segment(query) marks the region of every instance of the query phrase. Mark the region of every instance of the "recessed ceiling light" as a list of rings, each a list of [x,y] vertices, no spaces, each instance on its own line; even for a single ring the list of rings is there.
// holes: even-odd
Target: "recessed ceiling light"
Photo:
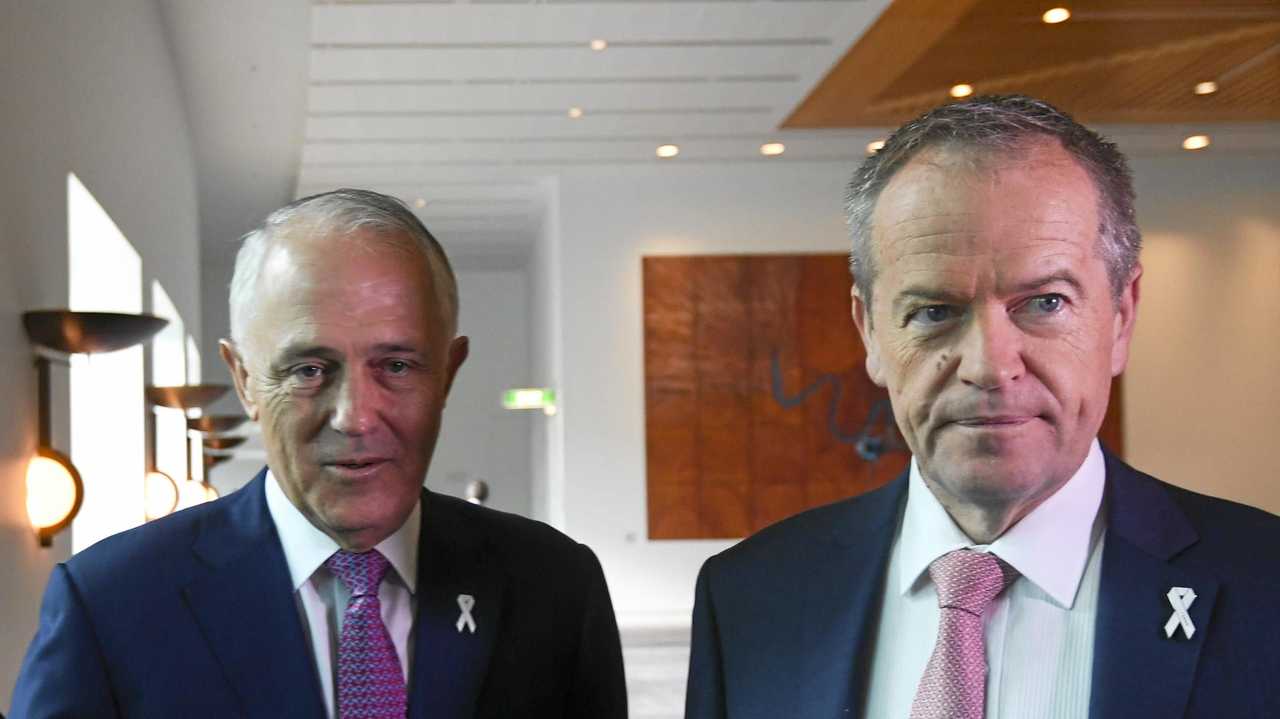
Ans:
[[[969,84],[962,83],[951,86],[950,95],[954,98],[963,98],[972,95],[975,89]]]
[[[414,206],[419,209],[421,209],[425,207],[427,203],[425,199],[421,198],[417,198],[414,202]]]
[[[589,45],[592,50],[597,52],[605,50],[608,46],[608,42],[603,39],[592,39],[589,44]]]
[[[673,144],[664,144],[656,148],[656,155],[660,158],[672,158],[678,155],[680,151],[678,146]]]
[[[760,145],[760,153],[765,156],[775,156],[782,155],[785,151],[785,144],[778,142],[771,142]]]
[[[1208,147],[1211,143],[1209,136],[1201,134],[1202,135],[1192,135],[1183,140],[1182,147],[1187,150],[1199,150]]]
[[[1217,92],[1218,86],[1216,82],[1212,81],[1198,82],[1194,87],[1193,90],[1196,95],[1208,95]]]
[[[1057,24],[1068,20],[1071,16],[1070,10],[1064,7],[1054,7],[1044,12],[1042,16],[1043,22],[1047,24]]]
[[[877,139],[867,144],[867,150],[868,154],[873,154],[881,150],[885,145],[885,141],[881,139]]]
[[[571,107],[568,111],[568,117],[574,119],[579,119],[583,117],[583,112],[582,108],[578,107]]]

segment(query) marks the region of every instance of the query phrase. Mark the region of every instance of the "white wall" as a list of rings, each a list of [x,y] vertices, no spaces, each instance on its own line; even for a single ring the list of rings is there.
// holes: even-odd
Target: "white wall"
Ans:
[[[531,383],[528,313],[529,293],[527,274],[524,270],[472,271],[457,269],[460,305],[459,332],[470,337],[470,355],[455,381],[445,412],[442,429],[426,483],[433,490],[462,497],[469,481],[482,478],[490,487],[489,507],[528,516],[531,512],[530,442],[532,423],[543,418],[528,411],[503,410],[500,401],[502,390]]]
[[[546,213],[533,246],[530,262],[530,364],[534,386],[554,388],[559,393],[563,388],[563,295],[561,281],[559,178],[551,178],[545,183]],[[531,516],[564,530],[564,421],[562,412],[534,421],[531,433]]]
[[[1280,513],[1280,482],[1276,482],[1276,440],[1280,435],[1280,154],[1204,154],[1136,160],[1139,218],[1147,245],[1142,253],[1145,270],[1136,335],[1126,385],[1126,440],[1130,462],[1168,481],[1211,495],[1230,498]]]
[[[844,251],[846,243],[840,201],[853,162],[734,165],[663,165],[639,169],[574,171],[560,177],[558,262],[563,285],[553,303],[562,318],[564,457],[564,529],[600,554],[623,625],[687,622],[697,569],[707,556],[730,545],[724,541],[651,541],[646,540],[641,256],[672,254]],[[1280,511],[1280,489],[1274,481],[1274,453],[1268,452],[1280,427],[1280,214],[1276,193],[1280,157],[1206,153],[1135,160],[1142,224],[1148,236],[1147,274],[1126,399],[1129,456],[1135,464],[1176,483]]]
[[[0,265],[0,395],[8,398],[0,424],[0,709],[9,706],[13,679],[35,627],[40,598],[53,564],[68,557],[70,544],[64,533],[49,550],[38,548],[25,515],[25,465],[36,445],[36,382],[30,346],[21,327],[20,314],[27,309],[66,307],[68,295],[66,174],[73,171],[93,193],[143,258],[144,285],[157,278],[165,287],[194,335],[199,336],[199,278],[197,272],[197,206],[186,119],[157,7],[147,0],[53,3],[22,0],[0,4],[0,93],[5,99],[0,121]],[[54,440],[66,443],[67,411],[65,371],[54,371]]]
[[[785,163],[739,165],[662,165],[622,170],[578,171],[560,178],[560,232],[564,448],[564,529],[596,550],[605,569],[621,624],[686,623],[692,603],[694,580],[703,559],[732,542],[703,540],[649,542],[646,537],[641,256],[655,254],[690,254],[843,251],[845,243],[840,201],[849,168],[845,163]]]

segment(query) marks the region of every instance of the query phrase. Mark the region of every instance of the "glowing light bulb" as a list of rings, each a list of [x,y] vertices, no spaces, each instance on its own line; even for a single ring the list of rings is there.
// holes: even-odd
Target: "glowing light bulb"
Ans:
[[[1047,24],[1056,24],[1064,22],[1070,18],[1071,14],[1070,10],[1064,7],[1054,7],[1044,12],[1042,16],[1043,22]]]
[[[1185,138],[1182,144],[1183,149],[1192,151],[1207,148],[1211,143],[1209,136],[1201,134],[1202,135],[1193,135]]]
[[[145,515],[148,520],[156,519],[167,515],[173,511],[177,505],[179,497],[178,486],[169,475],[158,471],[147,472],[145,479],[145,492],[144,505]]]
[[[52,528],[70,519],[76,509],[80,489],[71,469],[55,458],[43,455],[32,457],[28,465],[26,479],[28,516],[33,528],[39,530]]]

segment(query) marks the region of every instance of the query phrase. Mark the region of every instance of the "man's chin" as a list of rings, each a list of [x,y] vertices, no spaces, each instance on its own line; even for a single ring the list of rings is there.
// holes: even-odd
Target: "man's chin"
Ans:
[[[1001,447],[1002,451],[990,451],[991,447],[980,447],[981,451],[939,451],[926,463],[921,461],[921,468],[925,476],[959,501],[984,505],[1015,501],[1035,491],[1044,484],[1045,461],[1053,454],[1051,449],[1038,445],[1028,451],[1012,451],[1019,448],[1012,446]]]
[[[331,536],[338,535],[358,535],[372,533],[388,536],[401,526],[413,507],[402,507],[385,494],[374,491],[350,492],[352,491],[331,492],[314,499],[313,523],[319,521],[320,529]]]

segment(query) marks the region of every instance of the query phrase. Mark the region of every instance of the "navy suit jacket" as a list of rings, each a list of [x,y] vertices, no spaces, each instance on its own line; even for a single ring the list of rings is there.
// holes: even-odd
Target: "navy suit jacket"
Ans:
[[[11,719],[70,717],[246,717],[324,717],[324,707],[316,669],[296,605],[286,561],[263,495],[265,470],[242,489],[226,497],[106,539],[55,568],[44,598],[37,631],[17,680]],[[625,718],[626,698],[618,631],[602,571],[592,551],[544,525],[424,490],[408,716],[434,719],[520,717]],[[476,632],[458,630],[458,594],[473,595]]]
[[[1280,519],[1263,511],[1179,489],[1132,469],[1107,453],[1105,503],[1107,530],[1102,562],[1089,719],[1280,717]],[[868,671],[891,544],[907,487],[906,474],[882,489],[798,515],[766,529],[706,562],[697,583],[686,719],[856,718],[863,715]],[[1180,629],[1169,639],[1162,628],[1173,612],[1166,593],[1173,587],[1190,587],[1198,594],[1188,611],[1196,630],[1189,641]]]

